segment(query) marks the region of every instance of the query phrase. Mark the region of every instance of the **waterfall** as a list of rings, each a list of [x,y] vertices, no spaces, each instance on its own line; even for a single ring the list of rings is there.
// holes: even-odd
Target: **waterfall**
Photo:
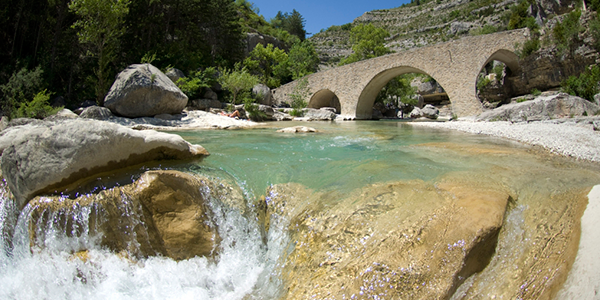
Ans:
[[[102,246],[103,228],[108,218],[104,204],[106,199],[97,199],[98,195],[87,195],[85,201],[75,202],[66,209],[52,210],[59,201],[72,201],[61,197],[41,198],[30,203],[19,214],[4,185],[0,186],[0,231],[2,235],[0,242],[0,283],[0,299],[7,299],[108,299],[255,299],[276,298],[281,288],[276,272],[278,261],[286,241],[283,228],[275,225],[265,240],[253,212],[245,214],[224,204],[218,199],[210,197],[209,206],[222,240],[219,246],[219,255],[212,257],[199,257],[178,261],[162,256],[152,256],[145,258],[136,258],[134,252],[146,238],[137,236],[145,233],[140,227],[145,228],[143,215],[130,196],[123,192],[116,203],[123,218],[118,226],[129,238],[127,247],[128,251],[116,253]],[[206,196],[210,191],[202,191]]]

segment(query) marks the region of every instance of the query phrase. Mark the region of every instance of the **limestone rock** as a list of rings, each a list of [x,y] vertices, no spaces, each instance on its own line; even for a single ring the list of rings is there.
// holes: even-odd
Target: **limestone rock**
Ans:
[[[105,99],[104,105],[111,110],[114,114],[126,117],[149,117],[164,113],[175,114],[179,113],[186,107],[188,100],[187,96],[163,73],[155,67],[149,64],[137,64],[131,65],[120,73],[111,88]]]
[[[179,260],[191,258],[195,256],[209,256],[218,244],[219,236],[215,225],[210,218],[212,214],[208,205],[210,195],[202,192],[207,185],[191,175],[174,171],[151,171],[143,174],[138,181],[136,188],[136,195],[147,210],[169,257]]]
[[[439,109],[430,104],[427,104],[422,110],[421,108],[421,112],[424,117],[431,119],[437,119],[439,115]]]
[[[410,112],[409,116],[414,119],[422,117],[423,115],[422,110],[417,107],[416,107]]]
[[[175,68],[170,68],[165,74],[173,83],[177,83],[177,81],[181,78],[182,78],[186,77],[184,73],[180,70]]]
[[[533,100],[526,101],[519,103],[514,103],[501,106],[491,111],[485,112],[479,115],[480,120],[510,121],[515,122],[545,120],[586,115],[590,116],[596,115],[600,110],[599,106],[587,100],[574,96],[569,95],[565,93],[548,96],[541,96]]]
[[[218,109],[222,108],[222,104],[221,102],[217,100],[207,99],[199,99],[197,100],[193,100],[188,102],[190,108],[194,109],[207,111],[211,109],[212,108],[218,108]]]
[[[272,93],[270,88],[266,85],[264,84],[258,84],[253,87],[252,91],[253,95],[259,96],[259,103],[265,105],[271,105],[273,101]]]
[[[218,96],[212,89],[208,88],[206,88],[206,90],[204,94],[204,98],[207,99],[214,100],[218,100]]]
[[[287,256],[281,273],[287,288],[283,299],[306,299],[315,294],[343,300],[343,295],[361,294],[365,299],[375,295],[387,295],[395,299],[448,299],[462,282],[471,275],[484,269],[492,258],[510,195],[502,187],[452,179],[448,179],[438,183],[434,186],[417,180],[369,186],[354,192],[345,198],[324,204],[322,200],[326,195],[313,192],[297,184],[276,185],[269,188],[265,200],[267,205],[264,221],[266,229],[286,227],[290,237],[291,252]]]
[[[274,111],[273,118],[274,120],[279,121],[291,121],[295,118],[287,113],[286,113],[278,111]]]
[[[64,108],[55,114],[44,118],[44,120],[48,121],[52,121],[70,119],[75,119],[79,117],[79,116],[69,109]]]
[[[265,114],[268,120],[272,120],[275,112],[273,108],[269,106],[260,104],[258,106],[258,110]]]
[[[107,108],[105,107],[94,106],[90,106],[85,108],[84,108],[80,115],[81,118],[93,119],[98,120],[107,120],[114,116],[113,115],[111,111]]]
[[[335,120],[336,116],[336,114],[330,111],[310,108],[304,108],[303,110],[304,114],[304,118],[305,118],[310,121],[330,121]]]
[[[300,126],[296,126],[294,127],[290,127],[277,130],[277,132],[284,133],[301,133],[318,132],[317,130],[311,127]]]
[[[32,212],[31,218],[33,223],[30,231],[31,245],[40,248],[44,247],[45,239],[44,235],[51,231],[44,227],[53,226],[52,231],[74,232],[75,222],[48,222],[46,213],[68,215],[76,214],[79,207],[94,207],[90,211],[89,219],[96,222],[89,222],[89,232],[99,231],[101,237],[100,244],[115,253],[124,252],[135,257],[143,257],[160,255],[179,260],[187,259],[197,256],[217,256],[220,239],[211,205],[219,205],[227,209],[235,209],[245,214],[245,205],[241,190],[223,182],[217,182],[202,176],[175,171],[158,170],[145,172],[133,183],[104,190],[97,194],[92,194],[70,199],[55,197],[37,197],[32,200],[36,208]],[[210,203],[223,200],[228,202]],[[81,226],[86,224],[75,224]]]
[[[8,128],[0,134],[1,168],[10,189],[17,200],[19,207],[23,207],[33,196],[59,190],[84,178],[103,172],[155,160],[201,158],[209,153],[200,145],[192,145],[179,136],[155,131],[136,131],[116,124],[93,120],[75,119],[53,122],[43,122]]]

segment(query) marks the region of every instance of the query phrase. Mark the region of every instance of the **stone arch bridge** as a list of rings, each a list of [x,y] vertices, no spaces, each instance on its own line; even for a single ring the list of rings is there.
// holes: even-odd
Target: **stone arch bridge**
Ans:
[[[306,76],[308,83],[309,107],[317,107],[331,106],[331,101],[337,97],[343,118],[354,119],[370,119],[375,98],[379,92],[392,78],[407,73],[420,73],[430,75],[445,89],[452,105],[453,112],[459,116],[478,115],[482,110],[482,106],[476,95],[476,79],[482,68],[494,59],[505,63],[514,75],[520,72],[518,57],[514,52],[517,43],[523,44],[528,38],[528,30],[514,30],[491,34],[467,37],[448,42],[387,55],[342,66]],[[294,81],[275,89],[274,98],[276,102],[291,102],[289,95],[293,93],[298,81]]]

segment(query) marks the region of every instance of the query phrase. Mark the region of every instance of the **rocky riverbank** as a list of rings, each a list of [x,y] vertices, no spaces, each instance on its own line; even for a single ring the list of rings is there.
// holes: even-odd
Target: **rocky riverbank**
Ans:
[[[481,134],[510,139],[532,145],[540,146],[553,153],[567,156],[582,160],[587,160],[596,162],[600,162],[600,132],[595,131],[594,123],[600,123],[600,117],[580,117],[582,118],[560,119],[541,121],[512,123],[507,121],[486,122],[467,120],[462,120],[450,122],[414,122],[409,124],[415,126],[456,130],[476,134]]]

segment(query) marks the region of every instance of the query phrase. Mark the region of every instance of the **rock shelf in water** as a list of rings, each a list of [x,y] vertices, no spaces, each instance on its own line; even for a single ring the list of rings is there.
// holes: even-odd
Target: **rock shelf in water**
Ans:
[[[0,152],[2,156],[2,172],[21,209],[35,195],[51,192],[90,176],[103,172],[135,165],[155,160],[200,158],[209,154],[201,145],[192,145],[179,136],[155,131],[137,131],[115,124],[93,120],[73,119],[53,122],[41,122],[8,128],[0,133]]]

